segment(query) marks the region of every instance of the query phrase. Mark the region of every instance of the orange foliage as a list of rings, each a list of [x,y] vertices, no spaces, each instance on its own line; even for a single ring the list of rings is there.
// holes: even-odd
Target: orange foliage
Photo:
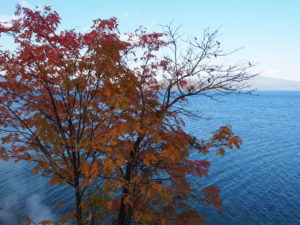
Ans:
[[[73,186],[76,199],[76,209],[61,221],[76,218],[77,224],[87,224],[99,216],[104,216],[104,207],[115,215],[117,225],[129,224],[133,221],[145,224],[201,224],[205,221],[191,203],[197,201],[220,208],[221,202],[218,196],[219,190],[213,187],[204,188],[202,196],[195,195],[199,186],[192,185],[188,177],[199,177],[208,176],[209,161],[190,159],[191,152],[206,154],[216,148],[218,154],[224,154],[226,148],[240,147],[241,140],[231,132],[230,127],[222,127],[207,141],[201,141],[184,131],[184,123],[180,116],[185,115],[184,104],[189,96],[202,94],[211,90],[235,91],[232,85],[248,77],[232,67],[232,73],[220,70],[219,76],[211,77],[216,84],[208,84],[201,80],[196,84],[191,85],[189,77],[198,77],[197,71],[200,67],[208,73],[215,66],[203,67],[201,61],[210,56],[212,49],[216,47],[209,38],[211,48],[205,50],[202,56],[191,61],[183,61],[180,67],[178,61],[167,57],[160,59],[158,52],[161,48],[173,46],[172,36],[165,33],[149,33],[143,28],[137,29],[134,33],[126,34],[126,41],[121,38],[116,18],[105,20],[95,20],[91,30],[83,34],[74,30],[57,31],[60,20],[59,15],[48,6],[43,12],[19,7],[16,14],[22,15],[8,24],[0,24],[0,34],[8,34],[12,36],[19,47],[13,51],[0,50],[0,103],[2,139],[1,155],[3,159],[11,158],[36,163],[32,172],[51,177],[50,184],[67,184]],[[223,72],[227,72],[228,80],[224,80]],[[165,77],[167,82],[160,82],[160,77]],[[221,84],[217,79],[223,79]]]

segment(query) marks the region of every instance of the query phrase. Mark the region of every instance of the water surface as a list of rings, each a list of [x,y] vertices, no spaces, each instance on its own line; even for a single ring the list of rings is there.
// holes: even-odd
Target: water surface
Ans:
[[[300,219],[300,92],[277,92],[268,91],[256,93],[260,96],[239,95],[219,98],[219,103],[203,97],[193,97],[188,105],[191,109],[201,111],[205,117],[209,116],[210,120],[186,119],[186,129],[199,138],[208,138],[214,130],[223,125],[232,125],[234,132],[244,140],[241,149],[227,152],[224,158],[213,154],[207,157],[212,163],[209,177],[202,181],[209,185],[215,185],[222,190],[221,195],[223,202],[223,212],[219,214],[211,208],[204,209],[209,215],[206,224],[213,225],[299,225]],[[0,162],[0,205],[6,209],[0,213],[0,223],[9,225],[18,224],[16,217],[24,214],[40,219],[55,219],[58,212],[54,207],[58,202],[72,200],[70,188],[63,187],[47,186],[47,180],[28,173],[29,167],[23,163],[15,164],[11,162]]]

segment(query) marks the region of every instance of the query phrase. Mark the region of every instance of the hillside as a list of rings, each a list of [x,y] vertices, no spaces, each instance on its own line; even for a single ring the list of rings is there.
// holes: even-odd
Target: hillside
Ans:
[[[270,77],[258,76],[249,81],[249,83],[252,89],[253,88],[259,90],[286,90],[293,91],[299,90],[300,92],[300,83],[299,81],[295,81],[280,79],[272,78]]]

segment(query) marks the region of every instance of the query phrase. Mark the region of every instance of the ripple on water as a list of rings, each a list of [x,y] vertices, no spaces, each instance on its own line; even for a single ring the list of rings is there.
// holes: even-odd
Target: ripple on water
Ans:
[[[248,95],[224,97],[221,103],[212,102],[204,98],[192,98],[189,107],[200,111],[206,116],[211,117],[211,120],[194,120],[187,118],[186,130],[199,138],[209,137],[214,130],[223,125],[231,124],[235,133],[243,139],[244,143],[240,150],[228,151],[223,158],[213,154],[200,158],[211,160],[212,164],[209,176],[201,181],[207,185],[215,185],[221,188],[221,196],[223,200],[223,213],[219,214],[210,207],[198,208],[210,215],[207,219],[207,224],[216,225],[300,225],[300,110],[300,92],[260,92],[260,96],[246,96]],[[0,162],[0,203],[7,207],[11,215],[23,215],[30,212],[23,209],[29,207],[30,195],[37,194],[40,199],[38,207],[48,210],[54,214],[59,212],[53,207],[60,201],[70,202],[65,209],[73,207],[73,198],[70,189],[62,186],[49,186],[47,179],[29,174],[30,166],[23,163],[14,164],[10,162]],[[0,211],[0,225],[5,217],[4,213]]]

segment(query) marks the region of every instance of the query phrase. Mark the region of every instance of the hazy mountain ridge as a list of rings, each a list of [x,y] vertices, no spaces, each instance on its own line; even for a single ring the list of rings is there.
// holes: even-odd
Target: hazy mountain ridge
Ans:
[[[281,90],[296,91],[300,91],[300,81],[294,81],[282,79],[273,78],[269,77],[262,76],[258,76],[248,81],[248,85],[249,84],[251,88],[259,90]]]
[[[261,76],[257,76],[247,81],[246,84],[250,86],[244,89],[248,90],[251,89],[257,90],[284,91],[300,91],[300,81],[296,81],[281,79],[269,77]],[[169,84],[167,83],[169,82],[161,80],[160,79],[159,84],[164,84],[163,86],[165,87]],[[191,81],[190,85],[191,84],[198,86],[197,85],[195,81]],[[173,86],[173,90],[177,90],[177,88]]]

